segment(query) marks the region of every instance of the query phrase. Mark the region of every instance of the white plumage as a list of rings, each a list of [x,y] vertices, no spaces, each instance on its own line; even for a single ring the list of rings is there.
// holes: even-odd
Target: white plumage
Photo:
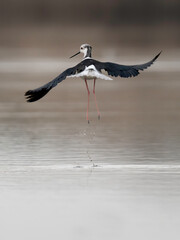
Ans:
[[[90,66],[86,66],[84,71],[81,72],[73,75],[67,76],[70,77],[82,77],[80,78],[90,80],[93,79],[97,79],[97,78],[105,80],[113,80],[113,79],[103,74],[96,69],[94,65],[88,65]]]

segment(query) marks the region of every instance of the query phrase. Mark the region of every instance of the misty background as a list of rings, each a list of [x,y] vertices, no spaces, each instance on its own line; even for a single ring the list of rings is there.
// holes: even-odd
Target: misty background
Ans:
[[[0,214],[0,239],[7,240],[13,239],[24,240],[60,240],[110,240],[128,239],[148,240],[157,239],[161,240],[180,239],[180,123],[180,25],[180,0],[93,0],[89,1],[79,0],[0,0]],[[135,64],[147,62],[162,50],[162,54],[152,66],[134,78],[116,78],[112,81],[96,80],[96,95],[102,119],[98,120],[93,95],[90,95],[89,125],[86,120],[87,94],[85,83],[80,79],[71,78],[64,81],[37,102],[27,103],[24,96],[25,91],[44,85],[67,68],[74,66],[82,60],[82,55],[69,59],[84,42],[93,46],[93,57],[101,61],[110,61],[122,64]],[[89,87],[92,94],[93,81],[88,81]]]
[[[117,49],[119,51],[126,48],[135,49],[135,48],[142,49],[153,49],[154,51],[180,48],[180,13],[179,15],[180,3],[178,0],[153,0],[149,1],[141,0],[113,0],[109,1],[99,0],[93,0],[89,1],[79,0],[75,1],[71,0],[62,1],[54,0],[49,1],[45,0],[30,0],[32,1],[22,0],[2,0],[0,4],[0,48],[24,48],[26,50],[23,54],[45,54],[65,56],[72,53],[73,49],[76,50],[83,43],[89,43],[96,48],[97,54],[104,50],[101,48],[109,47]],[[43,49],[43,52],[28,52],[27,49]]]

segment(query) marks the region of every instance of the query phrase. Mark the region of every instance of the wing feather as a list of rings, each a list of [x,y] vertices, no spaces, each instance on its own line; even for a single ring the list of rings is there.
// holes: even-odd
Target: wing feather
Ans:
[[[66,70],[54,79],[46,84],[40,87],[33,90],[30,90],[25,93],[26,98],[27,102],[33,102],[38,100],[45,96],[47,93],[59,83],[66,79],[66,77],[70,75],[75,74],[76,70],[76,66],[72,68],[70,68]]]
[[[146,63],[137,65],[122,65],[114,63],[108,62],[107,62],[100,64],[99,70],[101,70],[103,69],[108,72],[109,75],[116,77],[118,76],[126,78],[134,76],[132,77],[134,77],[138,75],[139,74],[139,70],[144,71],[142,70],[146,69],[153,64],[156,59],[158,58],[161,53],[161,51],[159,54],[155,56],[152,60]]]

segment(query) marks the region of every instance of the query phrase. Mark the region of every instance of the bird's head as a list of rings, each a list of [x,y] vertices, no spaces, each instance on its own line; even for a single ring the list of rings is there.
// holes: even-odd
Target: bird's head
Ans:
[[[91,58],[92,47],[88,44],[82,44],[80,47],[80,51],[72,56],[69,58],[71,58],[81,53],[85,54],[84,55],[84,58],[90,57]]]

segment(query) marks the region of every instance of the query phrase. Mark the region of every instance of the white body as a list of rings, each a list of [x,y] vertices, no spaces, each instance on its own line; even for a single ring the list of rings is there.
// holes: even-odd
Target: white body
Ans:
[[[93,79],[97,79],[97,78],[105,80],[114,80],[109,77],[103,74],[96,69],[94,65],[89,65],[91,66],[85,67],[85,70],[79,73],[73,75],[67,76],[70,77],[81,77],[83,79],[89,80]]]

